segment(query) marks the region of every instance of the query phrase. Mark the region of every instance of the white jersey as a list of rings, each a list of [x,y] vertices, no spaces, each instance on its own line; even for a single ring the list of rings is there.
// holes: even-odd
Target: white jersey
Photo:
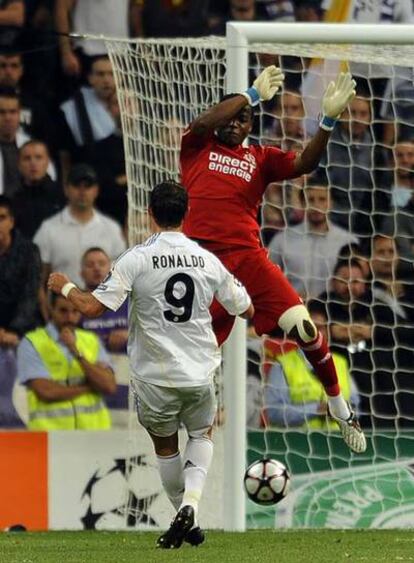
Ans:
[[[129,331],[128,352],[132,377],[156,385],[171,387],[184,387],[204,385],[209,382],[214,371],[220,364],[221,356],[212,327],[209,309],[214,296],[231,315],[238,315],[247,310],[251,301],[244,287],[227,271],[218,258],[179,232],[162,232],[152,236],[143,244],[127,250],[115,263],[109,275],[92,294],[110,310],[117,310],[129,294]]]

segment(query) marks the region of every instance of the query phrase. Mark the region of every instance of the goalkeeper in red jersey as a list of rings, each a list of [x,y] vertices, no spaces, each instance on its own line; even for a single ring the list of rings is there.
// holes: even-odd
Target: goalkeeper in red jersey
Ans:
[[[197,117],[183,134],[180,154],[181,180],[189,195],[189,211],[184,226],[185,233],[218,256],[226,267],[244,284],[252,299],[255,309],[253,324],[258,335],[268,334],[281,329],[291,338],[297,341],[326,391],[330,415],[339,423],[344,440],[354,452],[363,452],[366,448],[366,440],[355,415],[341,394],[334,364],[326,340],[314,325],[305,306],[278,266],[272,263],[261,243],[257,215],[264,191],[269,183],[288,179],[309,173],[316,168],[325,149],[337,119],[355,95],[355,82],[349,73],[341,73],[335,82],[329,84],[322,101],[322,115],[319,128],[302,153],[286,152],[274,147],[254,145],[242,146],[252,129],[253,121],[253,107],[261,101],[270,100],[283,83],[284,76],[279,68],[269,65],[258,77],[250,88],[243,93],[226,95],[222,101]],[[215,332],[220,345],[224,342],[232,329],[234,319],[215,301],[211,310]]]

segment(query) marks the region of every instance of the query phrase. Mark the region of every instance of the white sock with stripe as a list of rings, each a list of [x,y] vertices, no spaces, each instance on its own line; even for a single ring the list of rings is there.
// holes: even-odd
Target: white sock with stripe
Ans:
[[[213,456],[213,443],[208,437],[192,438],[190,437],[187,443],[184,455],[184,478],[185,488],[183,497],[181,507],[189,505],[193,507],[197,517],[198,506],[204,487],[207,475]]]
[[[159,471],[163,487],[170,501],[176,510],[178,511],[182,501],[184,490],[184,482],[183,467],[180,452],[175,453],[171,456],[157,456]]]

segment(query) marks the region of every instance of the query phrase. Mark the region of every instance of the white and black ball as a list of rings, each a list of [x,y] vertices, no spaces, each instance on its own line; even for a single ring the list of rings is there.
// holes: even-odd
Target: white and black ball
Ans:
[[[285,465],[274,459],[261,459],[254,462],[247,468],[244,478],[244,486],[247,496],[254,502],[260,505],[272,505],[281,501],[287,494],[289,490],[290,480],[290,475]]]

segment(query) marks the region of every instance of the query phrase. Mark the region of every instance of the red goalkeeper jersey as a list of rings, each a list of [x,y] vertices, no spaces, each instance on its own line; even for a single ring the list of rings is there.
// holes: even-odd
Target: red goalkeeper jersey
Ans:
[[[195,135],[188,129],[182,136],[180,161],[181,171],[181,181],[189,195],[189,210],[184,225],[184,232],[189,237],[208,241],[214,249],[224,249],[234,247],[257,247],[261,245],[257,215],[264,191],[270,182],[280,181],[294,177],[294,161],[296,154],[292,152],[285,152],[275,147],[252,145],[248,147],[238,146],[230,147],[219,142],[214,134],[204,137]]]

